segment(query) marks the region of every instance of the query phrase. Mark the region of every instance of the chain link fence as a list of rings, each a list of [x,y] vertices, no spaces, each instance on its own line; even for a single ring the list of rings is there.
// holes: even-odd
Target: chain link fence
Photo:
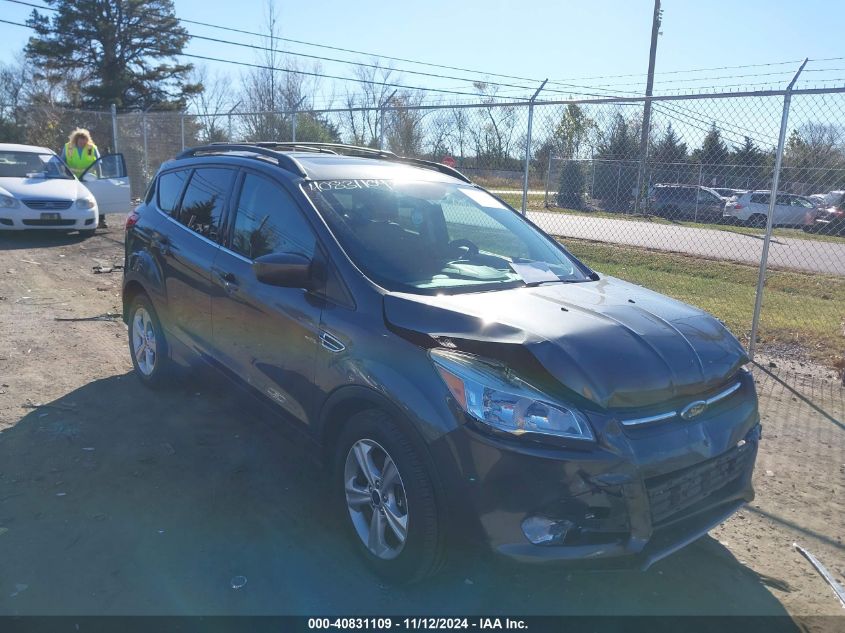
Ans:
[[[609,98],[582,100],[377,107],[288,112],[187,114],[170,112],[112,114],[37,108],[27,114],[27,141],[58,148],[73,126],[89,127],[100,147],[125,153],[134,197],[140,197],[159,165],[186,147],[213,142],[295,141],[345,143],[389,150],[401,155],[448,162],[516,208],[600,272],[617,276],[701,307],[721,319],[750,348],[770,361],[821,367],[826,379],[838,384],[845,359],[845,88],[690,95],[653,98],[646,155],[641,144],[644,98]]]

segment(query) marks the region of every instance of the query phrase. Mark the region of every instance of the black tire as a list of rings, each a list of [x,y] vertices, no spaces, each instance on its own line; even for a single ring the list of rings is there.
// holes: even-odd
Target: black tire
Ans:
[[[752,214],[749,218],[747,225],[754,228],[765,228],[767,221],[767,216],[762,214]]]
[[[416,582],[436,574],[443,566],[445,559],[445,532],[442,526],[433,479],[429,468],[409,437],[385,411],[372,409],[357,413],[346,423],[337,440],[333,466],[332,487],[341,521],[354,548],[375,573],[393,583],[404,584]],[[407,524],[407,537],[398,555],[390,559],[380,558],[369,549],[356,530],[346,496],[345,470],[348,456],[354,445],[363,440],[374,442],[387,453],[396,465],[406,498]]]
[[[86,239],[90,238],[94,236],[96,232],[96,229],[86,229],[84,230],[80,230],[79,232],[80,236]]]
[[[161,388],[170,383],[170,379],[173,374],[173,368],[166,339],[163,332],[159,318],[149,299],[145,294],[141,293],[132,298],[128,312],[128,340],[130,355],[136,375],[145,386],[156,389]],[[136,317],[142,308],[149,317],[149,324],[154,334],[155,348],[154,359],[151,372],[147,373],[141,367],[135,351],[134,340],[136,326]]]

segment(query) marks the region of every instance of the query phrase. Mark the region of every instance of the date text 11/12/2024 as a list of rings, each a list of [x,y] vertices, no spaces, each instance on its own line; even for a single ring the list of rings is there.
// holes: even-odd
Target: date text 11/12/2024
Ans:
[[[308,618],[308,630],[328,630],[332,629],[355,630],[388,630],[392,629],[411,630],[446,630],[451,629],[476,630],[519,630],[528,628],[524,620],[518,619],[493,617],[467,618],[415,617],[398,619],[373,617],[369,618],[356,617],[358,618]]]

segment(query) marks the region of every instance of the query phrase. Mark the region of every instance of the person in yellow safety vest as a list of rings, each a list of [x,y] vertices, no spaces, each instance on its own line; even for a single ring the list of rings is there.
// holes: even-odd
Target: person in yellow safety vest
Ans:
[[[92,141],[90,132],[86,129],[82,128],[77,128],[70,133],[68,141],[62,148],[61,157],[78,179],[100,156],[97,146]],[[106,228],[104,214],[99,216],[99,228]]]

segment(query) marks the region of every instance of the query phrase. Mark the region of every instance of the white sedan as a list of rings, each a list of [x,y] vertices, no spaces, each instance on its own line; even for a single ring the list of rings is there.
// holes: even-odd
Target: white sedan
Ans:
[[[123,156],[118,154],[103,155],[78,180],[59,157],[51,149],[35,146],[12,144],[0,144],[0,231],[38,229],[77,231],[84,235],[93,235],[97,227],[99,215],[106,213],[126,213],[130,211],[130,191]]]

